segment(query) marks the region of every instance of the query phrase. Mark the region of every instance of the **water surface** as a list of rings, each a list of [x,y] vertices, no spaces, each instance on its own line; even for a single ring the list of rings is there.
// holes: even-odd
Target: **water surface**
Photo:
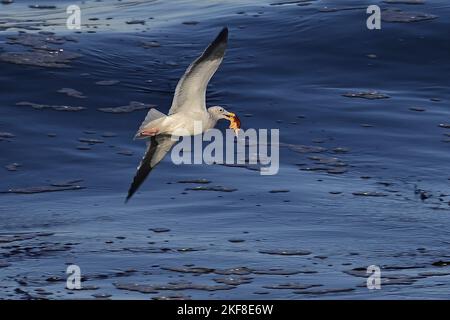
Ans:
[[[65,68],[44,67],[0,61],[0,191],[37,187],[67,188],[71,190],[25,194],[0,193],[0,297],[4,299],[57,299],[80,298],[144,299],[160,298],[319,299],[365,299],[448,298],[450,273],[449,226],[449,143],[450,6],[444,1],[426,1],[423,5],[387,4],[381,1],[305,1],[274,5],[275,1],[186,1],[46,1],[56,9],[29,9],[36,1],[17,1],[9,5],[0,5],[0,54],[43,51],[24,45],[24,36],[53,32],[61,38],[45,45],[81,56],[64,62]],[[97,109],[124,106],[136,101],[168,112],[176,82],[189,64],[226,24],[231,31],[226,59],[208,87],[208,105],[221,105],[240,115],[244,128],[280,129],[280,172],[274,176],[261,176],[256,170],[216,165],[174,165],[167,156],[127,206],[123,199],[145,146],[132,138],[147,109],[126,113],[101,112]],[[384,9],[418,12],[438,16],[432,20],[404,23],[382,21],[382,30],[367,30],[365,7],[377,3]],[[65,7],[70,4],[81,5],[83,28],[78,32],[65,29]],[[66,290],[65,273],[68,264],[80,265],[84,290]],[[365,268],[377,264],[382,270],[382,290],[367,290]],[[198,186],[219,186],[238,189],[233,192],[184,190]],[[344,95],[365,92],[378,92],[385,99],[366,99]],[[84,107],[81,111],[59,111],[51,106]],[[207,179],[210,184],[182,183],[178,181]]]

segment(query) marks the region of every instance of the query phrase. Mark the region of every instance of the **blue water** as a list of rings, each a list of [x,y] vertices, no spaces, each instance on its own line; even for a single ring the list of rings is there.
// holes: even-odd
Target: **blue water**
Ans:
[[[57,9],[32,9],[27,6],[38,1],[22,1],[0,6],[0,54],[33,49],[7,42],[21,31],[32,35],[44,30],[74,39],[53,46],[83,55],[69,63],[69,69],[20,65],[0,60],[0,132],[14,134],[0,138],[0,191],[41,186],[72,179],[84,189],[27,194],[0,193],[0,299],[57,299],[106,297],[114,299],[184,298],[295,299],[448,299],[450,270],[443,262],[449,261],[450,166],[449,143],[450,6],[445,0],[427,1],[422,5],[388,4],[378,1],[312,1],[306,4],[270,5],[277,1],[176,1],[123,1],[46,1]],[[253,170],[215,165],[173,165],[168,156],[154,171],[130,203],[124,205],[125,194],[146,146],[131,139],[147,111],[115,114],[100,112],[98,108],[124,106],[133,101],[156,105],[160,111],[168,112],[176,83],[186,68],[226,24],[231,32],[225,60],[208,87],[208,105],[221,105],[239,114],[244,128],[280,129],[280,170],[276,176],[263,176]],[[434,20],[406,23],[382,22],[382,30],[367,30],[365,8],[370,4],[439,16]],[[367,290],[365,275],[357,277],[346,272],[376,264],[381,268],[381,290]],[[82,28],[79,33],[65,29],[66,5],[78,3],[82,10]],[[80,266],[85,290],[66,290],[66,268],[70,263]],[[199,184],[182,184],[177,181],[207,179],[214,185],[238,189],[234,192],[184,191]],[[24,101],[48,105],[83,106],[86,110],[69,112],[15,105]],[[315,157],[345,163],[346,173],[327,173]],[[345,93],[375,91],[390,97],[374,100],[344,97]],[[181,285],[188,281],[196,285],[198,289],[160,288],[145,294],[140,286]],[[263,250],[308,250],[310,255],[265,254]],[[223,269],[248,267],[246,275],[224,276]],[[87,97],[82,99],[56,92],[62,88],[73,88]],[[273,289],[279,284],[316,285],[310,289]],[[208,267],[207,273],[178,272],[172,268]],[[215,291],[223,279],[244,281]],[[85,151],[77,147],[89,146],[79,138],[102,140]],[[141,42],[158,41],[160,47],[143,48]],[[120,80],[114,85],[97,85],[102,80]],[[20,164],[15,172],[2,168],[14,163]],[[347,8],[325,13],[323,7]],[[153,232],[151,228],[168,228],[168,232]],[[133,20],[144,20],[146,24],[126,24]],[[137,284],[139,291],[131,291],[129,284]],[[368,191],[370,196],[354,195]]]

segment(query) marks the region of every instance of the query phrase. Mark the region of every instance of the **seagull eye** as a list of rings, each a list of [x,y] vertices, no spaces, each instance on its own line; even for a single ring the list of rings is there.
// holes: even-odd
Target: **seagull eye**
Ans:
[[[218,110],[221,112],[223,112],[225,110],[222,108]]]

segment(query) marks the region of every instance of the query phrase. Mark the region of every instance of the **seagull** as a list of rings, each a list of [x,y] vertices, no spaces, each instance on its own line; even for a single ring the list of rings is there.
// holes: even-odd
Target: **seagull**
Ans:
[[[228,38],[228,30],[225,26],[216,38],[196,60],[191,63],[179,81],[176,87],[171,107],[167,115],[153,108],[149,112],[135,135],[135,139],[147,139],[147,148],[144,156],[138,167],[130,187],[125,203],[129,200],[138,189],[152,170],[165,156],[178,139],[172,139],[172,137],[189,136],[200,134],[215,127],[218,120],[226,119],[233,123],[239,120],[235,114],[227,111],[222,106],[213,106],[206,109],[206,91],[208,83],[222,62],[226,50]],[[201,126],[193,125],[201,122]]]

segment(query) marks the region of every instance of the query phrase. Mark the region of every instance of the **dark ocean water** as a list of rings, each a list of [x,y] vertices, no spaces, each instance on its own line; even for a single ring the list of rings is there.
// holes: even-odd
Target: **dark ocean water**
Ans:
[[[86,1],[18,1],[0,8],[0,175],[0,299],[37,298],[59,299],[105,297],[126,299],[175,298],[306,299],[363,299],[448,298],[450,290],[450,187],[450,108],[450,5],[445,0],[426,0],[424,4],[388,4],[381,1],[313,1],[276,5],[270,1]],[[226,24],[230,31],[229,46],[224,62],[209,85],[208,105],[221,104],[239,115],[244,128],[280,129],[280,170],[276,176],[262,176],[251,168],[213,165],[174,165],[167,156],[129,204],[124,205],[124,197],[145,147],[142,142],[131,140],[147,110],[113,114],[97,109],[127,105],[133,101],[155,105],[161,111],[168,112],[176,83],[186,68]],[[31,63],[42,45],[82,55],[66,63],[69,68],[52,68],[7,62],[11,52],[31,51]],[[394,9],[436,15],[435,19],[405,23],[382,21],[382,30],[367,30],[365,7],[376,3],[391,16]],[[76,3],[82,8],[82,29],[78,32],[65,29],[65,7]],[[65,273],[68,264],[80,265],[84,290],[66,290]],[[367,290],[365,269],[370,265],[382,267],[382,290]],[[208,179],[209,185],[236,188],[235,192],[185,191],[200,184],[178,181]],[[73,190],[25,194],[6,191],[32,187],[48,187]],[[24,102],[53,106],[85,107],[79,112],[58,111],[51,108],[36,109]],[[383,100],[342,96],[348,93],[375,92],[386,96]],[[80,91],[86,98],[77,98],[57,91],[65,87]],[[31,9],[32,4],[56,5],[56,9]],[[43,38],[66,37],[49,43]],[[23,45],[26,40],[36,41],[32,47]],[[97,82],[115,80],[106,85]]]

